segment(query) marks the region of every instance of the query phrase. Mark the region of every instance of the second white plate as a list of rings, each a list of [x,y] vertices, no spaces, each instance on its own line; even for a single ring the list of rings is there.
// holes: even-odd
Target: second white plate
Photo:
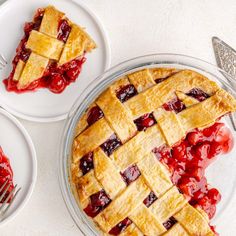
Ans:
[[[11,206],[8,211],[5,219],[0,222],[0,226],[6,223],[10,220],[14,218],[19,211],[23,208],[29,199],[33,191],[35,185],[37,173],[37,163],[35,150],[32,142],[27,132],[17,119],[1,108],[0,109],[0,146],[2,147],[3,151],[9,159],[13,172],[13,182],[22,188]]]
[[[0,51],[6,58],[9,63],[7,67],[2,71],[0,71],[0,105],[13,114],[21,118],[33,121],[44,122],[50,122],[65,119],[71,107],[79,95],[88,84],[110,66],[110,50],[108,40],[101,24],[95,15],[78,1],[66,0],[43,0],[39,1],[31,0],[9,0],[0,7],[0,27],[2,32],[4,32],[4,37],[0,37]],[[86,28],[86,30],[96,42],[99,47],[91,53],[87,54],[87,60],[83,66],[82,72],[76,82],[67,87],[65,91],[61,94],[54,94],[45,89],[39,90],[37,92],[21,94],[10,93],[5,90],[2,80],[8,76],[12,68],[11,65],[11,61],[15,54],[15,50],[19,42],[23,35],[23,26],[26,21],[31,21],[37,8],[44,7],[50,4],[54,6],[60,10],[66,13],[69,19]]]

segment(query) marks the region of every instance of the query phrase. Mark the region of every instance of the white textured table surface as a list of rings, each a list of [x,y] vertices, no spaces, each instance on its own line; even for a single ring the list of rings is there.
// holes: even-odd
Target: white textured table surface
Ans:
[[[221,38],[236,48],[236,0],[214,0],[216,1],[202,0],[197,1],[191,0],[167,0],[163,1],[159,0],[86,0],[85,2],[102,21],[106,29],[110,39],[111,46],[112,66],[124,60],[141,55],[158,52],[166,52],[186,54],[198,57],[206,60],[215,64],[211,43],[211,37],[215,35]],[[65,122],[61,122],[46,124],[40,124],[22,121],[32,138],[36,148],[38,160],[38,177],[36,187],[32,197],[29,202],[22,212],[9,224],[0,229],[0,236],[12,236],[61,235],[65,236],[76,235],[80,235],[63,202],[59,187],[57,173],[57,152],[59,141],[59,135]],[[236,235],[236,195],[227,211],[227,216],[225,213],[221,218],[223,235]]]

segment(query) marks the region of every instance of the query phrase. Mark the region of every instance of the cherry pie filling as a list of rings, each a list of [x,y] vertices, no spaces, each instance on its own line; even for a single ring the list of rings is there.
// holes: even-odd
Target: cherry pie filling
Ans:
[[[109,139],[100,146],[106,154],[106,155],[110,156],[113,152],[115,150],[120,146],[121,146],[121,142],[118,137],[114,134],[109,138]]]
[[[17,86],[18,81],[14,81],[13,79],[16,67],[19,60],[26,62],[31,54],[31,50],[27,49],[26,46],[27,41],[32,30],[39,30],[40,25],[44,14],[44,10],[38,9],[33,21],[25,23],[24,30],[24,35],[18,46],[16,50],[16,55],[12,61],[13,69],[9,77],[3,80],[3,84],[4,83],[7,90],[8,91],[19,93],[34,91],[40,88],[48,88],[51,92],[56,93],[62,93],[68,85],[75,81],[79,75],[81,71],[83,64],[86,60],[85,56],[80,57],[60,66],[57,65],[56,61],[51,61],[48,66],[44,73],[44,75],[31,83],[26,88],[22,89],[18,89]],[[71,28],[67,20],[63,19],[59,22],[58,31],[58,40],[65,42],[70,34]]]
[[[161,162],[168,166],[172,174],[172,181],[187,198],[190,204],[196,207],[203,209],[208,215],[210,219],[215,215],[216,205],[221,200],[221,196],[218,190],[209,186],[204,175],[206,169],[214,160],[218,154],[224,154],[229,152],[233,146],[233,138],[229,128],[222,123],[218,122],[213,125],[202,130],[195,129],[187,135],[185,139],[171,148],[164,146],[154,149],[153,151]]]
[[[84,175],[90,171],[90,170],[94,168],[93,159],[93,152],[91,152],[81,158],[80,163],[80,168],[83,174]]]
[[[184,139],[170,148],[164,145],[153,150],[153,152],[156,156],[171,172],[171,177],[172,181],[178,188],[181,193],[185,195],[191,205],[197,208],[204,210],[208,215],[210,219],[214,216],[216,209],[216,205],[221,200],[221,196],[218,190],[209,186],[205,177],[205,171],[209,164],[213,162],[218,154],[224,154],[230,152],[233,146],[233,138],[229,128],[219,121],[214,124],[201,130],[195,129],[188,133]],[[92,217],[96,216],[99,212],[107,206],[111,201],[105,191],[103,190],[91,196],[91,203],[84,210],[86,214]],[[137,179],[141,174],[137,166],[135,164],[120,173],[124,181],[128,185]],[[157,122],[151,113],[142,116],[134,121],[139,131],[145,130]],[[117,148],[121,145],[121,142],[114,133],[101,147],[108,156]],[[133,85],[126,85],[117,92],[117,96],[121,102],[126,101],[137,93]],[[168,111],[180,112],[186,108],[182,101],[180,101],[177,97],[162,106]],[[97,105],[89,111],[88,124],[92,124],[105,115]],[[93,166],[92,154],[90,153],[81,159],[80,166],[83,174],[87,173]],[[110,234],[117,235],[124,231],[132,222],[129,218],[126,218],[109,231]],[[199,101],[203,101],[210,96],[198,88],[195,88],[186,93]],[[149,195],[144,199],[143,203],[148,207],[154,203],[158,198],[152,190]],[[177,222],[174,217],[172,217],[162,224],[168,230]],[[209,227],[215,232],[214,226]]]
[[[91,202],[84,210],[87,215],[91,217],[94,217],[100,213],[111,201],[111,200],[107,194],[106,194],[104,190],[102,190],[90,196],[90,200]]]
[[[96,106],[92,108],[91,108],[88,113],[88,115],[87,122],[89,126],[90,126],[97,121],[103,117],[104,115],[101,109],[97,106]]]
[[[164,104],[163,103],[163,108],[167,111],[176,111],[174,112],[178,113],[185,109],[186,108],[185,104],[176,97],[177,98],[175,98],[168,102]]]
[[[200,102],[205,100],[206,99],[210,97],[209,95],[200,89],[196,88],[194,88],[190,90],[186,95],[190,96],[196,99]]]
[[[138,131],[146,130],[149,127],[154,126],[152,125],[156,124],[156,122],[155,118],[154,118],[152,113],[149,114],[148,112],[147,114],[145,114],[139,118],[135,120],[134,121],[135,125],[136,124]]]
[[[123,179],[127,185],[128,185],[137,179],[141,174],[137,166],[138,165],[133,164],[135,165],[133,165],[129,167],[122,173],[121,172],[121,176],[123,177]]]
[[[138,94],[137,93],[137,92],[134,86],[135,85],[130,84],[122,87],[117,91],[116,90],[116,95],[119,100],[123,103],[132,97]]]
[[[148,194],[147,198],[145,198],[143,202],[146,206],[147,207],[151,206],[158,198],[157,197],[153,191],[151,191],[149,195]]]
[[[167,221],[163,223],[163,226],[168,230],[175,224],[177,223],[176,219],[174,217],[170,217]]]
[[[12,169],[10,165],[9,159],[5,156],[1,147],[0,148],[0,190],[6,181],[8,181],[4,188],[3,189],[0,193],[0,197],[1,195],[7,187],[8,184],[10,184],[10,186],[8,190],[7,189],[7,194],[5,196],[1,201],[0,203],[3,203],[6,198],[7,198],[9,194],[12,190],[14,188],[13,181],[13,173]]]
[[[119,223],[109,231],[109,234],[114,235],[118,235],[126,229],[132,222],[129,218],[125,218],[124,220]]]

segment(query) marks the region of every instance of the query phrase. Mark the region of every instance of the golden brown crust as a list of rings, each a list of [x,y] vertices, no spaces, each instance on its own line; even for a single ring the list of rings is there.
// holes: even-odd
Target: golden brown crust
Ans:
[[[109,88],[115,93],[121,89],[121,88],[126,86],[131,84],[130,83],[130,82],[127,76],[124,76],[120,78],[112,84]]]
[[[18,81],[24,68],[25,64],[25,62],[21,60],[19,60],[19,62],[17,64],[14,74],[13,79],[14,81]]]
[[[182,225],[178,223],[176,224],[169,230],[165,233],[164,232],[163,236],[189,236],[188,232],[186,232],[186,230],[181,226]]]
[[[75,140],[74,143],[74,151],[73,156],[74,162],[76,162],[83,156],[94,150],[106,141],[113,134],[113,130],[112,130],[107,122],[104,118],[102,118],[80,134]]]
[[[93,160],[94,164],[94,170],[96,179],[102,184],[103,188],[110,197],[112,199],[122,191],[126,186],[121,176],[117,167],[116,166],[109,157],[107,157],[105,153],[99,148],[95,151],[94,152],[94,156]],[[115,188],[113,187],[116,186]]]
[[[85,175],[81,177],[77,180],[77,188],[78,194],[82,207],[86,207],[85,203],[86,201],[91,195],[96,193],[102,189],[102,187],[98,181],[96,179],[94,173],[94,171],[91,171]]]
[[[54,38],[57,38],[58,34],[58,29],[60,21],[65,15],[64,13],[59,11],[53,6],[49,6],[45,8],[45,9],[42,21],[40,27],[39,32],[46,34]]]
[[[126,141],[133,136],[134,136],[137,131],[137,129],[132,119],[130,112],[126,107],[122,105],[118,99],[113,91],[109,88],[97,99],[96,104],[100,107],[103,112],[105,117],[109,124],[113,129],[122,142]]]
[[[95,222],[97,222],[100,227],[106,232],[109,232],[111,228],[112,228],[134,211],[140,204],[142,204],[143,199],[149,194],[149,190],[145,183],[144,179],[141,176],[138,180],[132,183],[120,194],[99,214],[94,218]],[[116,213],[114,216],[114,212]]]
[[[174,185],[171,189],[170,189],[162,196],[150,206],[151,211],[154,213],[161,222],[165,222],[172,216],[185,206],[187,203],[187,201],[183,195],[184,194],[180,194],[178,190]]]
[[[155,111],[154,112],[154,116],[159,126],[162,133],[165,138],[166,142],[169,146],[171,146],[176,143],[180,140],[185,136],[185,131],[182,127],[177,115],[172,111],[167,111],[161,108],[160,108]]]
[[[159,68],[152,68],[139,71],[122,77],[102,93],[91,106],[98,106],[105,115],[89,127],[87,122],[88,110],[82,117],[76,129],[73,150],[72,174],[74,178],[83,207],[90,201],[89,196],[96,190],[104,189],[111,200],[110,204],[93,219],[106,235],[116,225],[127,217],[133,221],[120,235],[209,235],[214,235],[208,224],[209,219],[203,211],[189,205],[187,200],[172,183],[169,172],[165,166],[157,160],[151,150],[164,144],[171,146],[185,137],[186,133],[195,128],[201,128],[215,122],[221,116],[236,110],[236,100],[227,92],[222,89],[214,82],[194,71]],[[136,131],[134,120],[151,111],[157,123],[143,131]],[[93,159],[94,168],[83,177],[79,174],[78,160],[89,152],[93,152]],[[108,140],[113,133],[122,140],[122,145],[115,149],[109,158],[99,145]],[[139,177],[127,187],[120,174],[132,165],[136,165],[140,173]],[[139,93],[123,103],[116,97],[116,93],[126,85],[133,85]],[[184,103],[186,108],[177,114],[172,111],[163,110],[163,104],[177,97]],[[201,102],[194,98],[189,96],[188,92],[194,88],[199,88],[208,94],[209,98]],[[159,198],[148,208],[143,204],[143,200],[148,196],[151,191]],[[178,221],[171,229],[167,230],[162,226],[172,216]],[[167,79],[157,84],[153,81],[167,77]]]
[[[76,126],[75,134],[75,138],[76,137],[83,131],[88,127],[88,123],[87,120],[89,116],[89,113],[92,108],[96,106],[95,102],[94,104],[93,102],[88,108],[86,111],[79,120]]]
[[[29,38],[26,44],[26,48],[30,49],[31,50],[35,53],[39,55],[43,56],[49,59],[59,60],[64,44],[60,41],[59,40],[48,36],[37,31],[33,30],[34,31],[31,31]]]
[[[130,81],[134,86],[138,92],[144,91],[145,90],[151,87],[156,84],[154,80],[153,79],[152,75],[148,69],[144,69],[144,70],[139,71],[128,75],[128,77]]]
[[[89,35],[79,26],[75,24],[72,24],[72,28],[68,39],[65,45],[59,61],[59,65],[62,65],[78,57],[82,56],[85,52],[89,52],[96,48],[96,44],[95,43]]]
[[[150,73],[152,74],[153,80],[157,81],[171,76],[180,71],[181,70],[179,70],[175,68],[152,68],[154,69],[149,69]]]
[[[114,152],[110,158],[112,158],[115,162],[118,167],[122,170],[126,169],[129,166],[140,161],[144,158],[146,154],[151,152],[151,150],[157,146],[164,144],[164,140],[157,126],[157,124],[149,129],[145,132],[139,132],[135,137],[131,139],[122,146],[115,151]]]
[[[195,128],[199,128],[207,126],[213,123],[219,118],[227,113],[235,111],[236,107],[236,103],[234,98],[228,93],[222,89],[219,89],[214,95],[204,101],[200,103],[198,103],[188,108],[177,114],[178,117],[182,126],[185,131],[186,132],[190,130]],[[200,115],[195,116],[197,115],[196,114],[202,114]]]
[[[214,82],[196,72],[188,70],[183,70],[171,76],[166,80],[161,83],[157,84],[149,89],[128,100],[125,104],[130,110],[133,117],[135,119],[141,116],[146,113],[149,113],[153,111],[158,108],[165,103],[171,100],[176,96],[175,91],[181,91],[185,93],[196,87],[204,91],[210,95],[214,94],[218,89],[219,91],[219,86]]]
[[[134,225],[136,224],[132,224],[126,228],[125,231],[120,234],[120,236],[143,236],[142,232]]]
[[[129,217],[134,223],[141,231],[144,235],[159,235],[165,232],[166,230],[162,223],[159,220],[151,211],[149,208],[148,208],[143,204],[142,204],[134,211],[133,211]]]
[[[178,213],[174,215],[175,218],[190,234],[191,235],[207,235],[212,232],[209,226],[208,221],[206,221],[205,217],[202,216],[198,210],[197,210],[189,204],[188,204],[183,208],[178,212]]]
[[[159,162],[153,153],[149,153],[141,160],[143,161],[138,162],[137,165],[141,173],[144,178],[147,185],[154,192],[157,197],[161,196],[164,193],[169,189],[171,188],[173,184],[172,183],[170,177],[170,173],[168,169],[162,164]]]
[[[23,89],[29,85],[32,82],[37,79],[41,77],[46,69],[49,59],[46,58],[42,56],[38,55],[34,53],[31,53],[31,54],[23,69],[20,77],[17,84],[18,89]]]

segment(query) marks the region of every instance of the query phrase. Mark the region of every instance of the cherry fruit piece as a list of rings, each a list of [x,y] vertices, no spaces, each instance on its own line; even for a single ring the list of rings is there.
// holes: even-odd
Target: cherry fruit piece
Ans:
[[[65,89],[66,85],[66,81],[62,75],[56,73],[51,75],[51,81],[50,79],[49,89],[54,93],[60,93]]]
[[[210,199],[213,204],[215,204],[219,203],[221,199],[221,195],[217,189],[215,188],[213,188],[209,190],[207,194],[208,198]]]

